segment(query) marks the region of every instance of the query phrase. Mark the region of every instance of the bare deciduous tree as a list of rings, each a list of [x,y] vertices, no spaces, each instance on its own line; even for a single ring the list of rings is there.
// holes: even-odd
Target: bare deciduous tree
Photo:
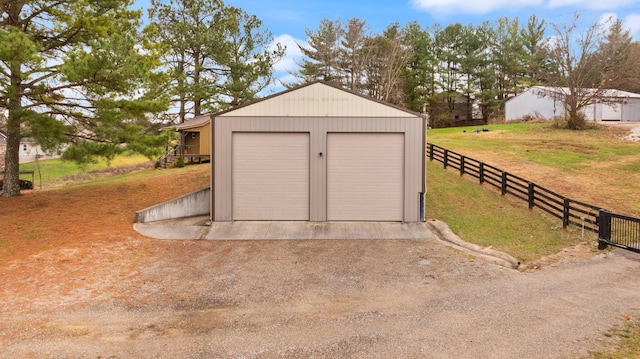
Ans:
[[[581,129],[585,127],[586,122],[583,110],[588,106],[597,102],[604,103],[615,101],[608,96],[607,85],[604,75],[608,68],[615,66],[616,56],[604,56],[598,51],[599,45],[603,42],[608,23],[596,23],[583,30],[578,26],[580,16],[577,12],[568,24],[551,24],[556,35],[547,39],[544,45],[547,60],[551,62],[551,70],[542,76],[556,90],[548,92],[547,96],[557,97],[560,102],[564,104],[568,129]]]

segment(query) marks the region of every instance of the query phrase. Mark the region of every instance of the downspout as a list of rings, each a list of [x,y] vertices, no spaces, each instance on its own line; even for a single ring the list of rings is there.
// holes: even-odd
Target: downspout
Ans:
[[[420,194],[419,206],[420,204],[419,213],[419,221],[424,222],[425,218],[425,206],[426,184],[426,147],[427,135],[426,136],[427,125],[426,127],[427,120],[423,113],[421,116],[422,120],[422,148],[421,153],[422,161],[422,191]]]
[[[215,145],[214,147],[215,139],[215,125],[214,118],[213,114],[210,118],[211,135],[210,146],[210,194],[211,192],[210,199],[210,217],[209,222],[212,223],[215,217],[214,214],[215,209],[214,204],[214,199],[215,191],[214,184],[215,152],[214,154]]]

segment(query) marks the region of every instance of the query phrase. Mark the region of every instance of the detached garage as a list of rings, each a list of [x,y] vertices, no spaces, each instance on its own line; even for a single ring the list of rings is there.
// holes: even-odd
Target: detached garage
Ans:
[[[422,220],[424,215],[423,202],[425,187],[425,120],[420,114],[375,100],[322,82],[312,82],[240,107],[234,108],[212,116],[213,159],[212,194],[212,220],[217,221],[384,221],[415,222]]]

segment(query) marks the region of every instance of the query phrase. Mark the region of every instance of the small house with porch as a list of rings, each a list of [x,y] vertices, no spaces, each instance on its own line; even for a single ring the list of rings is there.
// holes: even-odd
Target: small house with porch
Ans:
[[[164,127],[163,130],[174,130],[179,134],[178,143],[169,145],[168,144],[166,154],[159,159],[160,166],[166,167],[175,162],[178,157],[182,157],[186,163],[201,163],[210,161],[211,149],[211,117],[208,115],[201,115],[188,120],[183,123],[177,125]]]

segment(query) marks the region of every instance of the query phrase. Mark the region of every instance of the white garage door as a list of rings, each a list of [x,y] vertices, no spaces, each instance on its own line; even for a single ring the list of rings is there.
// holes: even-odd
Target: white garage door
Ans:
[[[327,138],[327,220],[366,221],[403,221],[404,142],[403,134],[389,133],[330,133]]]
[[[611,103],[613,104],[603,104],[602,107],[602,120],[621,120],[621,104]]]
[[[233,175],[233,220],[309,220],[309,133],[234,133],[232,139]]]

